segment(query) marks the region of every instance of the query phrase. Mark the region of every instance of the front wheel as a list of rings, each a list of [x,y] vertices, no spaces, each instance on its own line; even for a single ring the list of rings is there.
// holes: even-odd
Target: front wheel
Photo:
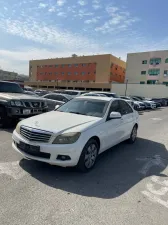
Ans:
[[[77,167],[80,171],[85,172],[87,172],[91,170],[94,166],[96,162],[97,157],[99,149],[99,146],[96,140],[92,139],[90,139],[85,146],[80,157]]]
[[[132,144],[136,141],[137,137],[137,132],[138,128],[137,125],[135,125],[132,130],[130,137],[128,140],[128,143]]]

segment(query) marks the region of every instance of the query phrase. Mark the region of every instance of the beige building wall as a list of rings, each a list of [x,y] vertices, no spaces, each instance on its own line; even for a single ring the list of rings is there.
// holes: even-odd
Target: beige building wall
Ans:
[[[29,73],[30,81],[36,81],[37,70],[37,66],[60,64],[72,64],[89,63],[93,63],[93,62],[97,63],[96,68],[96,78],[95,82],[105,83],[109,82],[110,74],[110,67],[112,62],[124,68],[126,67],[126,63],[118,58],[109,54],[104,54],[106,55],[102,55],[84,56],[73,57],[63,58],[46,59],[40,60],[33,60],[29,62]]]
[[[119,84],[113,83],[111,87],[111,91],[118,94],[119,95],[125,95],[125,90],[127,96],[132,95],[145,97],[150,98],[152,98],[168,97],[168,87],[164,85],[151,85],[133,84],[127,84],[127,92],[126,89],[126,84]]]
[[[156,51],[150,52],[134,53],[130,53],[127,55],[126,72],[126,79],[128,79],[128,82],[131,83],[140,83],[141,81],[145,81],[143,82],[147,83],[147,80],[158,80],[159,83],[168,82],[168,76],[164,76],[164,71],[167,70],[168,70],[168,63],[165,63],[165,61],[168,57],[168,50],[164,50],[166,51]],[[148,71],[150,69],[160,69],[160,74],[157,76],[149,76]],[[161,58],[161,63],[158,65],[150,65],[149,62],[151,58]],[[141,71],[146,71],[146,75],[141,75]],[[144,60],[147,60],[147,64],[142,64],[143,59]]]

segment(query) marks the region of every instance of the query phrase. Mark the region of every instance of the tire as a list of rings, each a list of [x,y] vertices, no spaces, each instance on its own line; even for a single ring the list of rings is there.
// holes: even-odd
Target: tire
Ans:
[[[131,144],[135,143],[135,142],[137,138],[137,132],[138,128],[137,125],[134,125],[134,126],[131,133],[129,140],[128,138],[128,143]]]
[[[10,120],[7,116],[5,108],[2,106],[0,106],[0,125],[4,128],[8,127],[10,123]]]
[[[89,172],[95,165],[97,159],[99,148],[99,146],[96,140],[92,139],[90,139],[86,144],[81,154],[77,167],[81,172]]]

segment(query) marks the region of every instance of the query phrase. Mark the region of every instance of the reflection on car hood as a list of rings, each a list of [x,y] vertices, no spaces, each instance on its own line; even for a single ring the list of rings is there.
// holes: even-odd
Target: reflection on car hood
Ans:
[[[33,128],[49,131],[56,133],[67,130],[72,129],[73,129],[73,132],[78,132],[98,122],[102,120],[102,118],[88,116],[75,114],[71,113],[67,113],[56,111],[52,111],[47,113],[46,113],[36,116],[26,119],[20,122],[21,125],[27,126]]]
[[[39,97],[27,95],[23,93],[24,94],[20,93],[1,93],[0,91],[0,97],[1,99],[10,100],[25,100],[23,99],[30,100],[43,100],[39,98]]]

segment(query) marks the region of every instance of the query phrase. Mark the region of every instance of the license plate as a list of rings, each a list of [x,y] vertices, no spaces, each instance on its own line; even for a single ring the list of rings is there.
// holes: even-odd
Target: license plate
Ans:
[[[27,115],[31,113],[31,110],[27,109],[24,109],[23,112],[24,115]]]
[[[39,153],[40,151],[40,146],[35,146],[31,145],[21,142],[18,144],[19,149],[27,153]]]

